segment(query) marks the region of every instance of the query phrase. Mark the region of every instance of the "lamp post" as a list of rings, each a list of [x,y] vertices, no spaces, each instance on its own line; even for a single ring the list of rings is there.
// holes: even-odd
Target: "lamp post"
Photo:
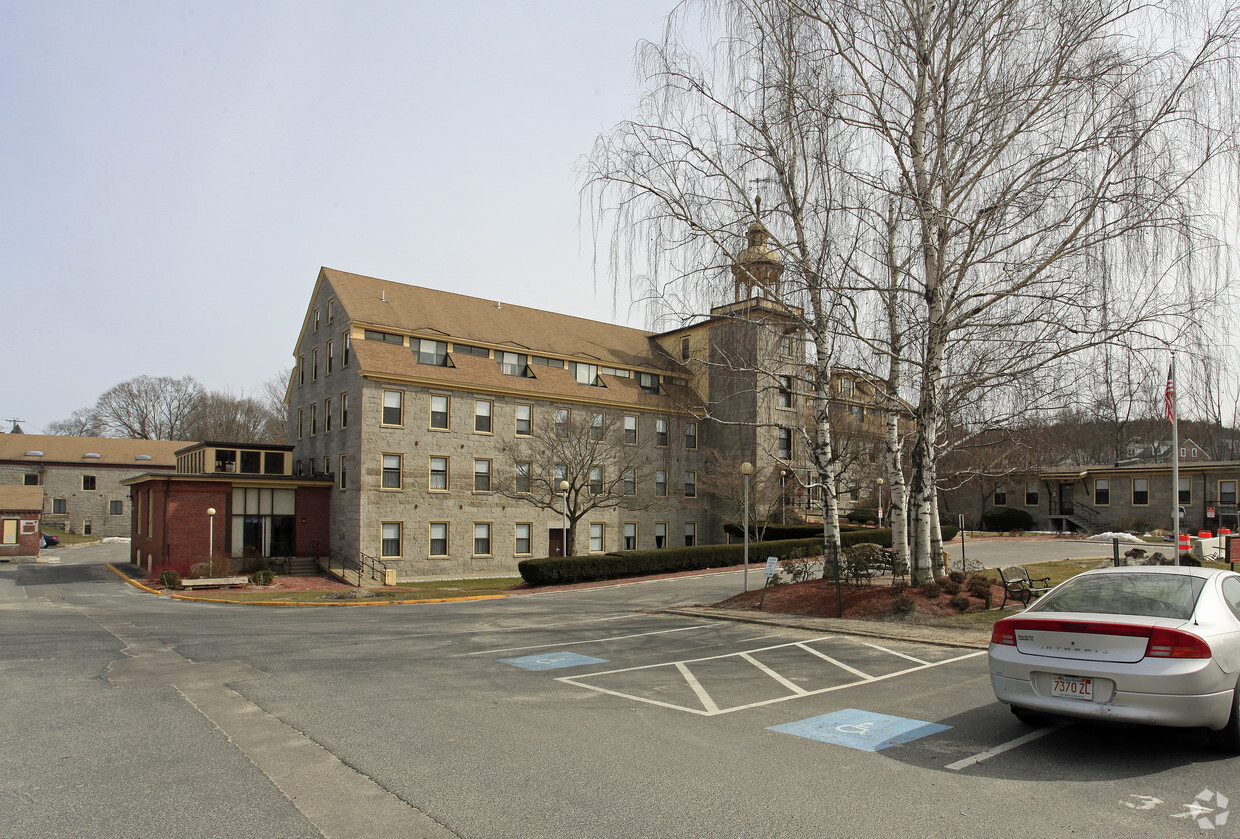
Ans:
[[[747,461],[741,464],[741,472],[743,476],[744,493],[743,514],[743,533],[744,547],[743,552],[744,562],[743,583],[745,592],[748,590],[747,579],[749,561],[749,483],[753,468],[752,464]]]
[[[877,478],[878,496],[878,525],[881,530],[883,524],[883,495],[882,497],[884,483],[885,483],[882,477]]]
[[[568,493],[570,486],[567,480],[562,480],[559,485],[563,498],[562,538],[561,557],[567,556],[567,503]]]
[[[213,546],[214,524],[214,517],[217,511],[214,507],[210,507],[207,511],[209,518],[209,545],[208,568],[208,575],[214,575],[213,562]]]
[[[787,503],[786,482],[787,470],[780,469],[780,488],[781,492],[780,499],[781,523],[786,525],[786,513]]]

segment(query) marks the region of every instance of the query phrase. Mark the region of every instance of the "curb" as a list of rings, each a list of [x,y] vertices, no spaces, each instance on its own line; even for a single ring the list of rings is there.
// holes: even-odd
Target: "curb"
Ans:
[[[240,602],[226,599],[189,596],[170,592],[167,596],[174,599],[192,602],[218,603],[236,606],[336,607],[368,606],[411,605],[430,603],[461,602],[482,600],[503,599],[508,595],[483,595],[449,598],[442,598],[407,600],[361,601],[352,602],[338,601],[286,601],[272,600]],[[130,577],[110,563],[105,565],[127,582],[140,590],[163,597],[163,592],[153,589]]]
[[[988,630],[974,630],[920,625],[900,624],[888,629],[878,622],[833,618],[824,618],[784,615],[759,616],[748,612],[700,607],[673,607],[659,610],[661,613],[746,623],[777,626],[808,631],[853,635],[891,640],[918,642],[967,649],[988,649],[990,634]]]

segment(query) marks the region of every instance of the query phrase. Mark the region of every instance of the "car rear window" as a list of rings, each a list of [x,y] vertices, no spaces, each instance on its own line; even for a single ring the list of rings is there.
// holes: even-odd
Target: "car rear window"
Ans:
[[[1205,578],[1178,574],[1129,573],[1115,574],[1082,575],[1066,582],[1056,591],[1040,600],[1028,611],[1047,612],[1074,612],[1172,618],[1186,620],[1191,617],[1198,597],[1204,586]]]

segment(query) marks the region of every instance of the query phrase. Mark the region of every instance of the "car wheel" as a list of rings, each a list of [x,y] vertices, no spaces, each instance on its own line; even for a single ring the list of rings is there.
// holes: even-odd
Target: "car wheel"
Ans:
[[[1010,710],[1016,718],[1022,723],[1027,725],[1040,727],[1049,723],[1049,719],[1044,714],[1019,706],[1012,705]]]
[[[1218,730],[1209,730],[1208,734],[1211,745],[1218,750],[1233,754],[1240,754],[1240,684],[1233,692],[1233,698],[1231,714],[1225,726]]]

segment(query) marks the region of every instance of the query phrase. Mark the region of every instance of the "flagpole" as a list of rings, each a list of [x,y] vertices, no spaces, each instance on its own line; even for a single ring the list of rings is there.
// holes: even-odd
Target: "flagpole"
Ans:
[[[1165,399],[1168,418],[1172,427],[1172,493],[1175,551],[1175,565],[1180,565],[1180,507],[1178,499],[1179,468],[1178,441],[1178,412],[1176,408],[1176,398],[1174,376],[1174,364],[1175,354],[1172,350]]]

